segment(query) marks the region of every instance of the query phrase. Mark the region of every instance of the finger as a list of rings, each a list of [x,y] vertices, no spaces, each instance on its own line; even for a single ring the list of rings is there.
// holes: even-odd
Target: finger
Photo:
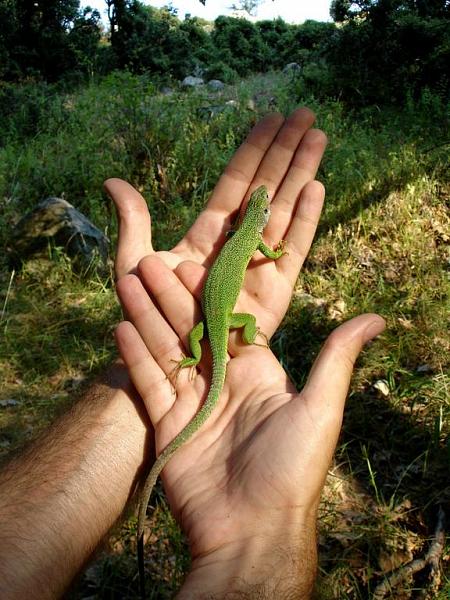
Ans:
[[[339,327],[328,337],[322,349],[313,366],[302,394],[308,405],[312,421],[319,426],[325,427],[331,439],[337,441],[340,429],[345,401],[348,391],[355,361],[365,344],[383,331],[385,327],[385,320],[375,314],[364,314],[350,320]]]
[[[169,375],[173,370],[175,361],[181,358],[184,348],[178,336],[164,318],[151,299],[139,279],[134,275],[126,275],[117,282],[117,293],[125,312],[143,340],[147,348],[165,374]]]
[[[175,273],[180,280],[198,302],[200,302],[204,286],[208,273],[207,269],[192,261],[184,261],[179,264],[175,270]]]
[[[163,312],[166,319],[176,333],[181,339],[185,348],[189,348],[188,337],[189,333],[195,324],[202,320],[202,313],[199,304],[173,271],[166,266],[157,256],[149,256],[140,261],[138,268],[140,278],[145,287],[156,301]],[[198,270],[203,271],[202,267],[197,265]]]
[[[124,321],[117,326],[115,333],[115,338],[121,356],[127,368],[132,381],[138,393],[143,400],[152,423],[156,425],[172,406],[175,400],[175,396],[172,392],[170,382],[149,351],[146,345],[131,322]]]
[[[272,201],[271,208],[271,218],[265,232],[268,237],[278,240],[284,237],[289,226],[300,194],[307,183],[314,180],[327,144],[326,134],[319,130],[314,129],[306,132],[295,154],[283,181]]]
[[[104,187],[114,202],[118,216],[119,232],[118,243],[115,264],[116,280],[129,273],[134,273],[140,259],[153,252],[151,237],[151,218],[145,200],[131,185],[120,179],[112,178],[104,181]]]
[[[315,116],[313,112],[307,108],[300,108],[292,113],[285,122],[262,160],[252,184],[252,189],[264,184],[268,188],[269,194],[272,197],[278,189],[290,167],[291,163],[296,152],[306,133],[313,124],[315,120]]]
[[[213,196],[208,204],[208,208],[224,210],[230,212],[240,207],[241,202],[261,165],[272,146],[274,141],[279,136],[279,131],[285,128],[283,116],[279,114],[271,114],[261,120],[252,130],[247,138],[235,153],[218,182],[214,190]]]
[[[215,187],[206,208],[197,219],[177,248],[197,262],[202,262],[214,252],[214,242],[222,238],[225,239],[225,232],[231,228],[234,211],[238,210],[246,193],[265,154],[273,141],[283,122],[283,117],[278,114],[271,114],[260,121],[252,130],[247,138],[235,153]]]
[[[316,231],[324,201],[325,195],[325,188],[319,181],[312,181],[307,184],[302,191],[297,208],[289,229],[285,237],[287,254],[283,255],[276,263],[278,270],[286,276],[291,286],[294,286],[303,263],[309,251]]]

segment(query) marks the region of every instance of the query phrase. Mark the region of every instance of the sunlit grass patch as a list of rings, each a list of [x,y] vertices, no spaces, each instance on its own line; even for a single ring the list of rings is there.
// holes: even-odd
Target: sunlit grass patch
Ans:
[[[362,312],[376,311],[387,319],[387,331],[362,352],[353,380],[340,443],[320,507],[320,559],[319,598],[367,599],[384,576],[407,561],[424,555],[433,535],[437,506],[449,503],[448,468],[450,461],[449,424],[449,239],[447,151],[443,134],[445,117],[437,118],[429,101],[386,112],[375,109],[349,114],[341,103],[331,99],[320,103],[280,74],[253,77],[227,88],[219,98],[204,91],[163,96],[148,79],[118,73],[67,96],[55,98],[48,120],[28,143],[11,142],[0,151],[0,244],[6,245],[9,229],[22,214],[47,195],[63,195],[110,236],[114,248],[116,229],[112,207],[101,188],[104,177],[125,177],[144,194],[152,214],[155,248],[167,248],[179,240],[199,213],[227,161],[253,125],[264,113],[275,108],[286,114],[305,102],[317,112],[319,123],[331,141],[318,176],[327,186],[327,202],[317,238],[295,289],[289,312],[271,344],[300,390],[325,337],[342,322]],[[63,252],[51,251],[46,258],[28,260],[12,275],[4,252],[0,258],[0,370],[0,450],[3,454],[21,445],[73,401],[89,382],[116,355],[112,333],[121,313],[109,278],[76,276]],[[74,594],[81,598],[91,593],[116,598],[137,596],[135,549],[135,519],[131,516],[111,538],[110,552],[89,568]],[[157,511],[149,520],[148,571],[154,573],[155,598],[171,597],[187,568],[186,547],[160,493]],[[428,588],[429,582],[423,573],[395,592],[395,598],[412,598]],[[444,598],[448,583],[444,575],[439,591],[428,597]],[[448,566],[448,549],[442,554],[443,567]]]
[[[448,268],[450,219],[445,208],[446,190],[433,179],[421,177],[388,195],[384,201],[376,203],[322,234],[316,242],[299,282],[285,327],[287,368],[301,381],[319,347],[318,337],[324,339],[330,330],[345,320],[362,312],[377,312],[387,319],[387,329],[361,356],[354,378],[336,462],[340,467],[328,483],[321,509],[321,593],[323,598],[365,598],[388,573],[426,552],[439,506],[449,506],[448,467],[450,463],[449,339],[448,326],[450,287]],[[418,589],[430,585],[422,573],[396,589],[395,598],[412,598]]]
[[[20,430],[23,424],[30,435],[35,428],[39,429],[71,401],[89,377],[110,362],[115,353],[112,331],[120,316],[120,310],[111,285],[98,279],[84,280],[73,273],[68,262],[64,260],[57,262],[41,259],[30,261],[16,274],[10,287],[1,322],[0,364],[2,369],[2,384],[0,399],[15,401],[0,412],[3,446],[6,450],[20,440]]]

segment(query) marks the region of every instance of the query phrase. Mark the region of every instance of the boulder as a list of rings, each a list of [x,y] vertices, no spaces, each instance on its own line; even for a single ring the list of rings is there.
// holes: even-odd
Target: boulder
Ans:
[[[224,89],[225,85],[221,80],[216,79],[212,79],[207,84],[210,89],[214,91],[219,91],[223,89]]]
[[[204,84],[204,80],[202,78],[198,77],[190,76],[186,76],[181,83],[182,88],[183,87],[196,87],[200,86]]]
[[[101,231],[90,222],[88,218],[63,199],[51,197],[42,201],[22,218],[13,229],[8,245],[8,249],[11,262],[17,263],[31,255],[47,247],[49,241],[63,248],[67,255],[72,258],[74,269],[84,272],[93,268],[106,267],[108,256],[108,239]]]
[[[283,73],[295,75],[300,74],[301,70],[301,66],[296,62],[291,62],[286,65],[283,69]]]

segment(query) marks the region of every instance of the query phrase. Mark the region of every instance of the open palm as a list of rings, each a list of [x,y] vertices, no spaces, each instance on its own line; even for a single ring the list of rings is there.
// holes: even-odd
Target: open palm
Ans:
[[[155,253],[174,271],[183,261],[189,260],[207,267],[212,263],[226,239],[226,234],[232,227],[237,211],[241,210],[251,191],[260,185],[265,184],[272,199],[272,215],[264,236],[267,245],[286,238],[289,254],[275,265],[264,263],[263,268],[253,269],[257,262],[253,262],[248,274],[243,295],[247,309],[255,315],[263,331],[270,335],[275,331],[289,304],[292,288],[302,263],[309,249],[319,218],[324,196],[323,187],[314,179],[326,145],[326,137],[320,130],[311,129],[315,117],[310,110],[303,108],[296,111],[285,121],[280,114],[271,114],[257,124],[233,157],[219,180],[207,205],[183,239],[169,252],[164,251]],[[120,230],[116,269],[118,278],[126,273],[135,272],[140,259],[156,252],[152,247],[150,218],[145,201],[128,183],[117,179],[110,179],[104,185],[117,205],[120,221]],[[183,269],[181,277],[191,290],[195,279],[189,269]]]
[[[277,328],[287,308],[297,275],[311,244],[323,201],[323,187],[313,180],[325,146],[325,135],[312,128],[313,114],[302,108],[284,122],[278,114],[261,121],[236,153],[216,187],[208,205],[182,241],[170,253],[152,251],[148,213],[139,194],[122,181],[110,180],[106,185],[118,207],[121,225],[118,259],[118,293],[129,321],[121,324],[117,331],[118,346],[136,387],[144,401],[155,430],[156,450],[158,454],[197,412],[209,389],[211,366],[206,351],[194,379],[186,368],[175,381],[175,394],[168,378],[182,352],[186,352],[188,332],[201,318],[199,299],[207,268],[218,253],[237,210],[239,210],[253,188],[265,183],[272,198],[272,215],[263,237],[268,245],[285,238],[288,254],[274,262],[256,256],[250,265],[235,311],[253,313],[261,330],[270,336]],[[298,394],[269,348],[242,345],[238,331],[231,334],[225,387],[215,411],[199,432],[176,453],[161,474],[171,507],[189,538],[195,563],[239,544],[239,539],[260,536],[261,523],[271,523],[275,529],[287,521],[297,525],[313,518],[340,427],[342,412],[353,363],[363,344],[383,328],[382,320],[371,314],[351,320],[332,334],[315,364],[303,392]],[[122,276],[128,271],[139,274]]]

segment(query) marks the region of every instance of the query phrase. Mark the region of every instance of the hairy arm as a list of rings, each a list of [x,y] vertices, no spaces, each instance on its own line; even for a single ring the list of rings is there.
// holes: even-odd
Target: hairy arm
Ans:
[[[109,530],[120,517],[135,489],[147,456],[153,459],[153,450],[148,440],[148,421],[121,365],[117,362],[74,406],[19,455],[11,459],[0,471],[0,597],[10,600],[32,597],[47,599],[61,597],[84,566]],[[263,535],[242,540],[234,546],[195,560],[178,596],[179,600],[197,599],[226,600],[284,598],[308,598],[314,580],[316,565],[315,518],[302,520],[304,526],[294,523],[277,524],[272,535],[265,522]]]
[[[9,599],[33,597],[44,599],[59,597],[81,569],[105,535],[122,513],[127,501],[134,491],[145,457],[152,457],[152,450],[147,441],[148,421],[121,365],[117,362],[71,409],[19,455],[13,458],[0,472],[0,597]]]
[[[281,600],[308,600],[311,596],[315,581],[317,565],[316,532],[316,518],[315,514],[305,519],[296,517],[294,521],[285,519],[275,527],[276,517],[271,528],[268,521],[261,523],[261,535],[243,539],[234,547],[219,551],[195,560],[183,586],[177,596],[177,600],[271,600],[275,598]]]

